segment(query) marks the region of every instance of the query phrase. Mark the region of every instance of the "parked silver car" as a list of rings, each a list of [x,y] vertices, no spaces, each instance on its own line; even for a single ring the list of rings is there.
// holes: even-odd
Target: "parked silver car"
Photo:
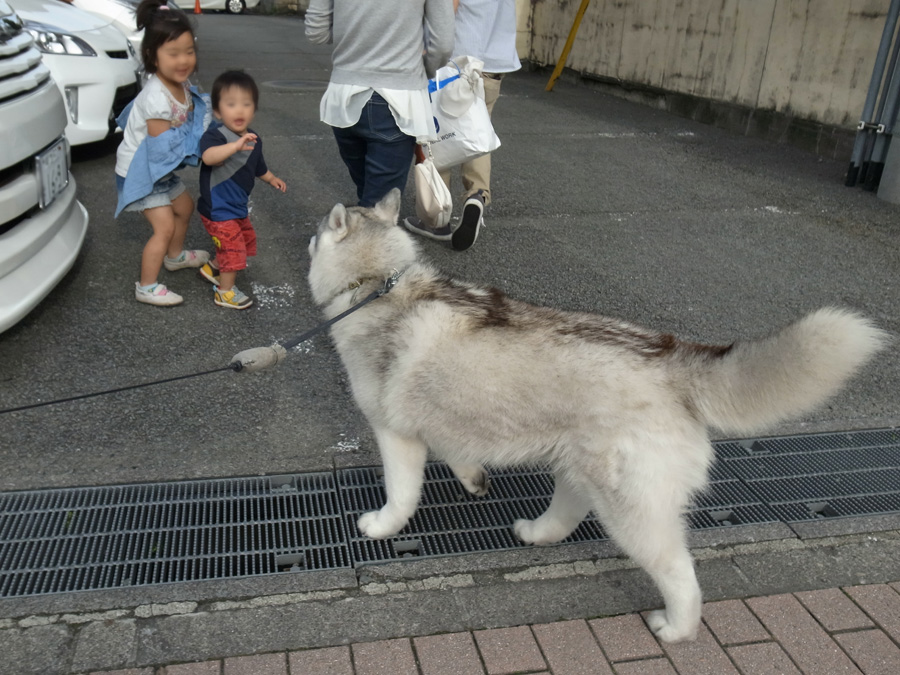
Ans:
[[[82,246],[88,225],[88,212],[76,198],[75,180],[69,171],[70,151],[64,132],[67,122],[67,112],[60,93],[23,23],[4,0],[0,0],[0,332],[5,331],[23,318],[46,297],[71,268]]]

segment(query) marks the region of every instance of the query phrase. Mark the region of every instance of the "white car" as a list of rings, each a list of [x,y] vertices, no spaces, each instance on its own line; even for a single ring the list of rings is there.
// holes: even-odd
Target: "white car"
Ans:
[[[236,14],[240,14],[246,9],[251,9],[256,7],[260,2],[260,0],[200,0],[200,6],[201,10],[223,10],[229,13]],[[196,7],[196,0],[180,0],[177,5],[173,0],[166,4],[176,7],[187,13],[192,13]]]
[[[77,8],[108,19],[126,36],[137,54],[139,54],[144,32],[143,30],[137,30],[136,13],[138,0],[72,0],[71,4]]]
[[[68,115],[66,135],[72,146],[103,140],[116,129],[115,118],[140,90],[140,64],[134,49],[123,33],[113,26],[111,21],[56,0],[11,0],[10,4],[24,22],[64,98]]]
[[[69,170],[70,155],[64,134],[67,116],[62,98],[22,22],[4,0],[0,0],[0,332],[5,331],[21,320],[44,299],[71,269],[83,244],[88,226],[88,213],[76,198],[76,183]]]

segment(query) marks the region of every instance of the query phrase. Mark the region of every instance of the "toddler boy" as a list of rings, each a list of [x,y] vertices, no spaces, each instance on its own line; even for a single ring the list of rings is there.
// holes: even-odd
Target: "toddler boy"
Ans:
[[[211,98],[213,112],[220,125],[211,125],[200,140],[200,151],[203,162],[200,171],[200,195],[198,211],[216,249],[216,258],[200,268],[201,275],[214,284],[214,300],[216,305],[242,310],[252,305],[252,300],[235,286],[237,272],[247,267],[247,257],[257,255],[256,234],[248,216],[248,199],[257,177],[284,193],[287,185],[269,171],[263,158],[261,138],[249,128],[258,107],[258,88],[252,76],[240,71],[226,71],[217,77],[212,87]]]

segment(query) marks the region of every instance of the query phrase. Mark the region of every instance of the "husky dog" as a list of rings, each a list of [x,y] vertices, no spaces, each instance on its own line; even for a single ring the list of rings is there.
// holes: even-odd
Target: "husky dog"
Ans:
[[[542,463],[553,469],[556,488],[548,510],[535,520],[517,520],[512,527],[523,543],[547,544],[565,539],[592,509],[619,547],[649,573],[664,597],[665,609],[651,613],[647,623],[664,642],[695,638],[701,615],[701,594],[687,545],[683,514],[693,495],[704,489],[713,453],[706,429],[713,426],[728,434],[750,434],[812,409],[831,395],[884,345],[888,335],[854,313],[832,308],[819,310],[765,339],[715,346],[692,343],[615,319],[587,313],[565,312],[515,301],[496,289],[476,286],[446,276],[420,258],[418,247],[397,223],[400,195],[395,189],[372,209],[336,205],[310,241],[312,297],[330,319],[382,286],[395,269],[403,274],[392,291],[333,325],[332,338],[346,368],[355,400],[374,429],[384,467],[387,505],[359,517],[359,531],[375,539],[398,534],[414,513],[419,501],[427,452],[446,462],[470,494],[485,495],[490,484],[483,465]]]

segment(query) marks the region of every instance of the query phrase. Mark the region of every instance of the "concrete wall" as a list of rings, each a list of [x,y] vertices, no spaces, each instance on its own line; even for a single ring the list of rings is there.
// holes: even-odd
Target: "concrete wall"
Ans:
[[[849,158],[871,75],[890,0],[591,0],[566,64],[569,75],[574,72],[611,92],[737,132],[794,144],[827,157]],[[556,66],[582,0],[517,0],[517,45],[520,57],[537,66]],[[304,11],[309,0],[266,0]]]
[[[890,0],[591,0],[568,60],[568,68],[588,76],[762,110],[845,129],[853,128],[860,116]],[[539,65],[554,65],[560,56],[581,0],[518,0],[520,27],[520,55]]]

